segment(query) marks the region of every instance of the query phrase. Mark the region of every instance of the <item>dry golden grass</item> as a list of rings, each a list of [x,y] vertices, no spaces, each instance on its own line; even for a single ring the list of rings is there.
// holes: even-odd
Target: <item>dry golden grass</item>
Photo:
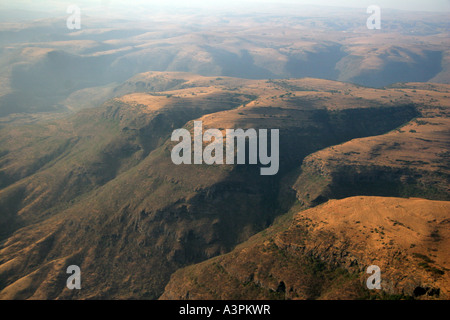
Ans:
[[[345,299],[368,298],[373,294],[364,289],[368,276],[365,272],[368,265],[377,265],[381,268],[382,288],[388,295],[413,296],[417,287],[440,289],[439,299],[448,299],[450,287],[449,265],[450,261],[450,226],[449,221],[450,203],[442,201],[359,196],[338,200],[332,200],[320,206],[297,213],[287,229],[279,231],[273,235],[265,236],[266,230],[239,246],[231,253],[176,271],[160,299],[230,299],[242,296],[255,299],[281,298],[300,299],[310,298],[329,299]],[[276,294],[277,285],[282,282],[286,285],[286,292]],[[327,280],[314,282],[307,275],[314,269],[315,278]],[[437,298],[437,296],[422,295],[414,298]],[[351,274],[344,277],[345,269]],[[313,257],[313,265],[308,257]]]

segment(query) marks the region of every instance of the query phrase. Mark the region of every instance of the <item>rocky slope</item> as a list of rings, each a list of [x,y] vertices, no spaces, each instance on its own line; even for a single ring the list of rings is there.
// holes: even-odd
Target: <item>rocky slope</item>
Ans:
[[[150,72],[136,77],[116,89],[125,95],[107,102],[102,107],[85,110],[71,117],[21,126],[5,122],[0,141],[0,194],[1,230],[0,259],[0,298],[13,299],[159,298],[172,273],[180,268],[228,252],[254,234],[268,227],[276,217],[287,211],[295,201],[295,193],[290,188],[301,173],[299,169],[305,156],[322,149],[356,138],[383,134],[401,126],[424,112],[426,105],[442,110],[448,107],[448,86],[432,85],[414,89],[404,88],[372,89],[339,82],[314,79],[268,80],[251,80],[194,76],[190,74]],[[169,140],[173,129],[183,127],[191,130],[194,119],[202,120],[205,128],[280,128],[280,170],[277,176],[259,176],[259,166],[236,165],[218,166],[196,165],[174,165],[169,156],[174,143]],[[72,263],[81,267],[83,280],[83,289],[71,291],[65,287],[66,267]],[[137,93],[129,93],[138,87]]]
[[[449,262],[450,230],[449,221],[450,203],[445,201],[435,201],[420,199],[407,199],[383,197],[362,197],[358,196],[339,200],[331,200],[314,208],[296,213],[293,217],[253,237],[228,254],[176,271],[159,299],[350,299],[385,298],[448,299],[450,291]],[[381,270],[381,290],[368,290],[365,284],[369,276],[366,271],[370,265],[377,265]]]
[[[450,126],[448,108],[429,106],[421,109],[420,116],[400,127],[384,135],[352,140],[320,151],[306,157],[302,165],[301,173],[294,185],[299,200],[308,204],[316,204],[330,199],[341,198],[356,195],[403,196],[412,196],[432,199],[449,200],[450,162],[448,132]],[[417,86],[412,84],[408,86],[403,86],[404,90],[416,92]]]

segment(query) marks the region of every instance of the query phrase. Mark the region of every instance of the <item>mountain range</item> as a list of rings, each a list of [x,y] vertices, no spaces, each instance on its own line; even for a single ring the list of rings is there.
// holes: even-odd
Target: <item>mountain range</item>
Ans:
[[[148,20],[98,19],[83,15],[81,30],[66,30],[65,19],[44,17],[34,20],[15,21],[13,12],[0,26],[0,299],[449,299],[450,175],[449,129],[450,125],[449,26],[447,14],[385,11],[382,30],[366,30],[366,10],[348,9],[337,10],[306,7],[303,12],[232,13],[209,15],[202,12],[189,12],[176,16],[159,14]],[[195,121],[202,121],[203,129],[279,129],[279,173],[271,176],[260,175],[259,164],[174,164],[171,159],[173,131],[182,127],[193,134]],[[366,288],[367,268],[374,264],[381,268],[381,291]],[[82,290],[70,290],[66,284],[70,264],[81,268]]]

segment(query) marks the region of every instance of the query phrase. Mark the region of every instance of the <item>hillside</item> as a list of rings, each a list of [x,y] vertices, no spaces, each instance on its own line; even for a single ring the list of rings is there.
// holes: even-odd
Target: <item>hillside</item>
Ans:
[[[174,271],[180,268],[229,252],[238,244],[266,228],[279,216],[288,211],[298,198],[306,206],[295,180],[302,178],[301,164],[307,155],[355,139],[373,136],[386,137],[396,128],[430,116],[429,109],[439,115],[428,124],[435,139],[430,140],[429,130],[416,130],[415,138],[429,139],[428,167],[424,167],[424,177],[438,175],[448,180],[448,168],[437,168],[432,165],[447,146],[445,137],[449,102],[448,85],[426,84],[408,84],[403,87],[375,89],[340,82],[307,78],[286,80],[250,80],[226,77],[205,77],[184,73],[151,72],[138,75],[112,89],[119,95],[97,108],[83,110],[72,116],[43,121],[31,122],[19,126],[16,122],[4,122],[0,137],[0,200],[1,224],[0,267],[0,299],[17,299],[159,298]],[[173,129],[184,127],[191,130],[194,119],[202,119],[205,128],[278,128],[280,132],[280,172],[275,176],[259,176],[259,166],[249,165],[174,165],[169,156],[174,143],[169,140]],[[83,290],[70,292],[65,286],[65,267],[71,264],[79,265],[83,274]],[[433,199],[445,198],[444,182],[427,194]],[[414,192],[405,192],[401,196],[417,196]],[[359,192],[356,184],[350,192]],[[410,178],[410,171],[403,175]]]
[[[362,197],[358,196],[339,200],[331,200],[314,208],[296,213],[292,219],[286,219],[275,226],[253,237],[228,254],[178,270],[172,277],[160,299],[360,299],[377,298],[390,299],[401,298],[430,299],[448,299],[450,290],[449,263],[450,256],[448,251],[450,231],[448,213],[450,209],[449,202],[413,198],[407,199],[383,197]],[[370,291],[366,287],[367,274],[366,270],[369,265],[378,265],[381,270],[381,290]]]

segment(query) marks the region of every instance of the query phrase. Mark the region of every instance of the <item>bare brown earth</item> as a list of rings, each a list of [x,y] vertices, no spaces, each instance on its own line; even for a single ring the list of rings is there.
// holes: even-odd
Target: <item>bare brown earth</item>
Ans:
[[[275,218],[289,211],[296,201],[303,209],[331,199],[363,194],[374,196],[420,197],[437,200],[448,200],[448,167],[442,159],[448,159],[448,108],[450,104],[449,85],[412,83],[383,89],[368,88],[340,82],[307,78],[283,80],[249,80],[226,77],[205,77],[184,73],[151,72],[138,75],[112,89],[118,96],[97,108],[84,110],[72,116],[47,120],[2,118],[0,132],[0,299],[65,299],[120,298],[155,299],[161,295],[173,272],[179,269],[226,253],[272,224]],[[204,120],[204,128],[280,128],[280,172],[274,177],[261,177],[257,166],[174,165],[170,158],[171,147],[170,134],[176,128],[192,128],[192,120]],[[358,174],[341,174],[340,177],[363,177],[386,172],[381,189],[376,185],[329,179],[346,162],[351,170],[362,167]],[[70,291],[65,286],[67,265],[78,264],[82,269],[83,287],[81,291]],[[311,269],[311,291],[322,278],[313,276],[323,268],[314,261],[303,260],[305,267]],[[443,262],[428,254],[438,265],[425,261],[424,272],[436,268],[445,272]],[[415,148],[420,148],[418,159],[428,164],[412,163],[410,170],[404,160],[410,161]],[[366,175],[378,159],[383,159],[382,170]],[[425,284],[447,290],[445,284],[431,282]],[[374,155],[373,148],[381,150],[386,157]],[[322,293],[310,292],[307,297],[322,297]],[[330,152],[347,144],[351,145],[340,152]],[[326,165],[322,171],[313,168],[320,168],[313,160]],[[398,185],[400,180],[402,188],[388,188],[391,184]],[[327,280],[332,281],[335,272],[331,270]],[[393,174],[389,170],[398,168],[401,173]],[[375,143],[361,143],[365,138]],[[339,161],[330,161],[335,157],[342,157]],[[340,297],[337,287],[334,297]],[[420,178],[415,170],[420,167]]]
[[[450,222],[449,217],[450,203],[445,201],[433,201],[415,198],[363,197],[358,196],[339,200],[331,200],[314,208],[296,213],[289,223],[284,222],[285,228],[281,226],[271,227],[277,231],[270,233],[270,229],[253,237],[228,254],[179,270],[175,272],[160,299],[353,299],[374,297],[391,298],[448,299],[450,286],[449,268],[450,256]],[[382,290],[369,291],[366,287],[366,268],[372,264],[381,268]]]

